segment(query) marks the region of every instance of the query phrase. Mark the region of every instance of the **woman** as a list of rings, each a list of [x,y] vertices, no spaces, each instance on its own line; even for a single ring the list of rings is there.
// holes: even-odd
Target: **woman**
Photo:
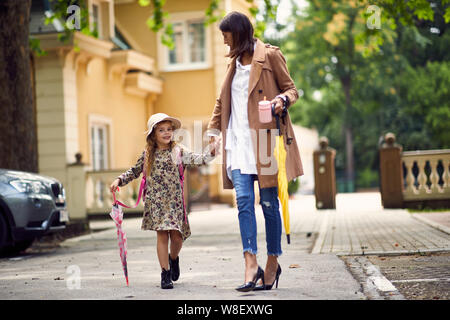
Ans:
[[[281,235],[282,231],[277,192],[277,168],[276,161],[272,155],[275,137],[276,122],[274,116],[271,123],[259,123],[258,102],[267,98],[275,105],[275,113],[280,115],[283,108],[292,105],[298,98],[298,93],[288,71],[284,57],[278,48],[264,43],[253,37],[253,28],[247,16],[238,12],[231,12],[221,22],[219,26],[224,38],[224,43],[231,48],[228,55],[231,59],[223,85],[207,129],[223,132],[223,185],[225,189],[235,189],[239,214],[238,215],[245,262],[245,282],[235,290],[244,291],[271,289],[274,283],[278,281],[281,271],[277,258],[282,254],[281,245]],[[289,114],[280,123],[287,155],[286,166],[288,181],[303,174],[302,165]],[[265,220],[267,252],[268,257],[264,272],[258,265],[256,257],[257,251],[256,235],[257,231],[254,202],[254,180],[259,182],[260,198]],[[263,285],[255,286],[260,278]],[[211,142],[216,139],[212,133]]]

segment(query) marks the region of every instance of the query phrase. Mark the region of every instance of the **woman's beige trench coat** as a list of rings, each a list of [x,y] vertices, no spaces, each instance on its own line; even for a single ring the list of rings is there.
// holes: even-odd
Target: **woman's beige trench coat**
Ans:
[[[275,147],[276,125],[275,116],[270,123],[261,123],[259,119],[258,102],[266,98],[271,101],[279,94],[287,95],[291,106],[299,97],[294,83],[289,74],[284,57],[278,48],[257,40],[252,61],[248,89],[248,116],[249,126],[252,131],[252,139],[254,152],[257,163],[258,180],[261,188],[277,186],[277,164],[273,152]],[[233,185],[226,172],[226,133],[231,112],[231,85],[235,72],[236,62],[234,57],[228,66],[226,77],[222,86],[220,95],[216,102],[212,116],[208,125],[208,129],[215,129],[222,132],[223,141],[222,148],[223,166],[222,164],[223,185],[224,189],[232,189]],[[289,115],[287,115],[284,123],[280,119],[281,133],[284,138],[285,149],[287,153],[286,168],[288,181],[304,174],[300,155]]]

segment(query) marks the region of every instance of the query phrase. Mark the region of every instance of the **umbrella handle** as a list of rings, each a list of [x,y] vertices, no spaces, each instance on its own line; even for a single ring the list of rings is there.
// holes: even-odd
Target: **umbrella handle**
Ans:
[[[113,205],[119,205],[126,208],[136,208],[138,205],[142,196],[143,196],[143,193],[145,198],[145,196],[144,191],[146,183],[146,177],[144,176],[141,181],[140,187],[139,189],[138,198],[135,205],[131,207],[126,205],[123,203],[117,200],[116,201],[115,192],[112,192],[114,201]],[[119,191],[119,188],[117,188],[117,191]]]
[[[271,107],[272,107],[272,116],[274,116],[276,120],[276,126],[278,130],[280,130],[279,117],[279,115],[275,113],[275,103],[273,103]]]
[[[276,104],[274,102],[272,105],[272,114],[276,119],[276,121],[277,129],[280,130],[280,122],[279,124],[280,117],[279,115],[275,113],[275,108]],[[283,105],[283,108],[281,113],[281,117],[285,117],[287,113],[287,109],[285,105]]]
[[[287,114],[288,113],[286,105],[283,105],[282,111],[281,113],[281,117],[285,117]],[[278,116],[275,112],[275,108],[276,104],[274,102],[272,105],[272,115],[274,116]]]
[[[117,203],[116,196],[115,195],[115,191],[112,191],[113,198],[114,202],[113,200],[113,205],[116,205]],[[119,188],[117,188],[117,191],[119,191]]]
[[[113,201],[114,199],[113,204],[114,205],[118,204],[118,201],[116,199],[115,191],[111,191],[111,192],[113,196]],[[120,190],[118,186],[116,190],[119,192]]]

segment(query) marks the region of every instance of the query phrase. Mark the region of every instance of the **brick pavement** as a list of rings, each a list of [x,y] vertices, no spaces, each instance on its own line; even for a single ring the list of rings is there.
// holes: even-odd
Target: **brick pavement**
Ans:
[[[292,241],[306,233],[314,234],[317,238],[312,249],[312,253],[329,253],[341,255],[380,254],[394,254],[441,251],[450,251],[450,237],[447,224],[450,214],[445,212],[412,214],[402,209],[385,209],[381,206],[380,193],[352,193],[348,194],[337,194],[336,201],[336,210],[316,210],[315,205],[315,197],[311,195],[299,195],[290,201],[290,224]],[[196,216],[211,213],[214,219],[200,219],[191,224],[193,234],[237,234],[239,229],[236,208],[226,208],[222,206],[213,206],[209,211],[193,212]],[[258,225],[258,234],[265,237],[264,222],[261,206],[256,205],[256,214]],[[286,247],[285,231],[283,226],[283,247]],[[211,223],[222,225],[219,229],[210,227]],[[134,231],[133,233],[140,236],[144,231]],[[113,226],[111,221],[107,221],[109,225]],[[104,227],[101,222],[99,228]]]
[[[233,288],[243,280],[243,264],[236,208],[213,207],[206,211],[194,212],[190,216],[192,236],[185,244],[181,254],[182,277],[176,284],[176,290],[161,290],[159,286],[160,267],[156,256],[155,233],[140,230],[141,218],[127,218],[124,227],[128,235],[130,287],[125,287],[122,269],[119,262],[115,227],[110,219],[95,223],[97,228],[106,230],[68,240],[49,253],[26,255],[17,259],[0,259],[0,299],[203,299],[366,299],[367,294],[362,291],[360,283],[352,277],[343,261],[336,255],[347,254],[378,253],[382,254],[424,251],[442,251],[450,249],[450,236],[415,218],[405,210],[383,210],[378,193],[337,194],[337,210],[316,210],[313,195],[300,196],[290,201],[291,235],[291,245],[287,245],[284,230],[282,246],[284,253],[280,258],[280,263],[283,267],[280,289],[267,292],[237,293]],[[256,206],[258,226],[258,246],[260,250],[258,261],[264,264],[265,258],[264,220],[260,206]],[[71,278],[66,269],[72,265],[79,266],[81,273],[81,290],[68,290],[67,284]]]
[[[337,205],[337,210],[323,210],[319,235],[312,253],[333,253],[341,255],[378,254],[395,254],[425,252],[450,251],[450,235],[418,219],[406,210],[400,209],[382,209],[379,193],[362,193],[360,194],[338,194],[336,199]]]

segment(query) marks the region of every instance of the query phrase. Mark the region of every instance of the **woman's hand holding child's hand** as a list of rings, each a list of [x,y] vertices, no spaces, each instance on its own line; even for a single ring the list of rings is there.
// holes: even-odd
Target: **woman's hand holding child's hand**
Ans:
[[[115,192],[118,188],[120,181],[119,179],[115,179],[117,180],[113,180],[115,181],[111,184],[110,189],[111,192]]]

